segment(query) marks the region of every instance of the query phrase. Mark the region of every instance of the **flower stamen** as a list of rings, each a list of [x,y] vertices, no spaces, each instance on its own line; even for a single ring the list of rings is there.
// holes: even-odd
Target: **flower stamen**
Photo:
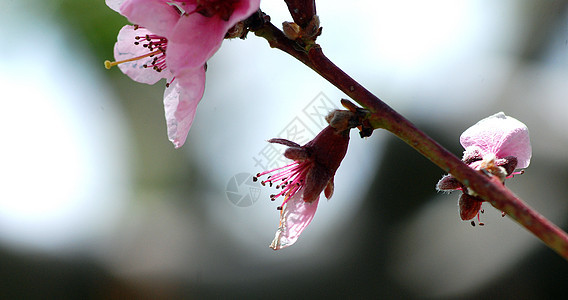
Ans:
[[[147,34],[134,37],[134,45],[145,48],[142,52],[149,51],[148,53],[123,60],[111,62],[107,59],[104,63],[106,69],[109,69],[120,64],[139,60],[150,57],[154,57],[151,61],[141,66],[145,68],[151,68],[157,72],[161,72],[167,68],[166,61],[166,52],[168,40],[164,37],[153,34]],[[134,26],[134,31],[144,27]]]
[[[294,162],[285,166],[259,173],[253,177],[253,181],[258,181],[259,177],[272,173],[277,173],[268,176],[266,180],[259,181],[264,187],[267,183],[271,187],[276,184],[275,189],[281,189],[279,193],[270,195],[271,202],[284,195],[284,200],[281,206],[276,209],[282,210],[284,206],[291,197],[303,187],[304,179],[312,163],[305,161],[302,162],[298,161],[294,161]]]

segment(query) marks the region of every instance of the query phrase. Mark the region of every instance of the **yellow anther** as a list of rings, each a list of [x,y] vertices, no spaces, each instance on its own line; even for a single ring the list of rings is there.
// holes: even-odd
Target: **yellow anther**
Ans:
[[[116,64],[114,64],[110,61],[109,60],[105,60],[104,63],[106,69],[110,69],[111,67],[115,65]]]

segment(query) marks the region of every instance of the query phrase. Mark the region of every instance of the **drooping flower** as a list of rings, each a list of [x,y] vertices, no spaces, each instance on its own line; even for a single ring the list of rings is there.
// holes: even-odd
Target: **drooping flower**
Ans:
[[[116,62],[104,62],[107,68],[117,64],[123,72],[134,80],[142,83],[153,84],[164,77],[167,81],[164,97],[164,105],[169,139],[177,149],[184,144],[195,115],[197,106],[203,95],[205,86],[205,64],[220,47],[227,31],[259,9],[260,0],[179,0],[175,1],[163,0],[105,0],[108,6],[128,18],[135,26],[127,25],[120,30],[114,50]]]
[[[465,149],[462,160],[472,168],[481,171],[490,176],[497,176],[504,183],[506,179],[523,172],[513,172],[517,169],[523,169],[529,166],[532,152],[527,126],[516,119],[505,115],[502,111],[480,121],[463,132],[460,138],[460,142]],[[470,220],[477,216],[479,222],[479,213],[484,200],[478,197],[476,193],[464,185],[451,175],[446,175],[437,183],[437,189],[441,191],[460,190],[462,194],[458,202],[461,220]]]
[[[267,179],[260,181],[262,185],[276,186],[278,193],[270,196],[271,200],[283,197],[283,204],[277,208],[281,211],[280,218],[280,225],[269,248],[277,250],[290,246],[295,243],[300,235],[312,220],[315,214],[319,200],[319,196],[323,191],[326,198],[330,199],[334,190],[334,176],[347,151],[349,140],[349,130],[359,125],[352,122],[340,122],[355,116],[349,112],[345,111],[334,111],[327,118],[330,124],[317,135],[314,139],[302,146],[291,141],[277,138],[267,141],[288,146],[283,155],[287,158],[294,161],[289,165],[257,174],[253,180],[258,180],[259,177],[271,174]]]

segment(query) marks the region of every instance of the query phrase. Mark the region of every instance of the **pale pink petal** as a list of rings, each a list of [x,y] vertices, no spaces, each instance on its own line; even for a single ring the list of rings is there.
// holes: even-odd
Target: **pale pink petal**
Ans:
[[[529,136],[528,129],[525,124],[501,112],[484,119],[480,121],[462,133],[460,140],[462,146],[466,149],[473,146],[478,146],[484,156],[490,153],[494,154],[499,158],[503,158],[507,156],[515,156],[518,160],[517,168],[526,168],[530,163],[532,152]]]
[[[278,250],[292,245],[296,242],[300,235],[310,223],[314,217],[319,200],[319,196],[312,203],[305,202],[303,198],[303,188],[293,195],[287,202],[281,215],[280,225],[270,246],[273,250]]]
[[[186,68],[191,69],[197,68],[205,64],[208,59],[219,49],[226,33],[225,26],[226,22],[216,17],[206,17],[198,13],[194,13],[186,16],[181,17],[168,41],[168,50],[167,65],[171,68],[173,73],[176,74]]]
[[[125,0],[105,0],[105,2],[109,8],[110,8],[120,13],[120,7]]]
[[[142,36],[153,33],[143,28],[134,29],[134,26],[126,25],[120,31],[118,35],[114,50],[114,56],[117,61],[125,60],[147,54],[148,50],[140,45],[134,45],[135,36]],[[146,68],[142,66],[145,64],[149,64],[153,58],[149,57],[123,63],[118,65],[121,71],[135,81],[148,84],[153,84],[163,78],[172,78],[171,74],[167,69],[161,72],[157,72],[151,68]]]
[[[128,18],[129,21],[133,23],[144,27],[158,35],[168,37],[174,28],[180,17],[180,16],[173,6],[169,5],[167,1],[161,0],[127,0],[120,6],[120,13]]]
[[[165,90],[164,99],[164,105],[168,137],[170,141],[174,144],[175,148],[181,147],[185,142],[196,112],[197,106],[203,95],[205,84],[205,69],[201,67],[190,72],[186,69],[186,73],[182,74],[174,79],[173,83]]]

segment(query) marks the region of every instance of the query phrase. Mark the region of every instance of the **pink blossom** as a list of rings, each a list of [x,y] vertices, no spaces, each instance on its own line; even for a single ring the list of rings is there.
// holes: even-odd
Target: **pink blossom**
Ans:
[[[479,149],[481,156],[484,157],[490,154],[494,154],[496,158],[504,158],[508,156],[515,156],[518,162],[517,168],[526,168],[530,163],[532,152],[527,126],[516,119],[505,115],[502,111],[480,121],[462,133],[460,137],[460,142],[467,152],[475,148]]]
[[[157,0],[105,0],[108,6],[128,18],[135,26],[125,26],[119,33],[115,49],[115,62],[105,62],[105,66],[109,68],[114,65],[119,65],[121,70],[133,80],[143,83],[152,84],[163,78],[167,80],[164,102],[168,136],[177,149],[184,144],[195,115],[197,106],[203,95],[205,86],[205,64],[219,48],[228,30],[238,22],[243,20],[259,9],[260,0],[201,0],[179,1]]]
[[[168,82],[172,80],[174,76],[168,68],[165,61],[168,44],[168,40],[164,37],[155,34],[145,28],[131,25],[125,25],[119,32],[114,49],[114,55],[116,60],[123,63],[117,64],[121,71],[135,81],[142,83],[151,84],[158,82],[161,78],[166,78]]]
[[[465,149],[462,160],[471,167],[492,176],[497,176],[502,182],[516,174],[523,173],[513,171],[518,168],[525,168],[529,166],[532,153],[528,130],[525,124],[511,117],[506,116],[502,111],[480,121],[463,132],[460,138],[460,142]],[[437,183],[437,189],[442,191],[459,190],[463,192],[458,202],[461,220],[470,220],[477,216],[479,221],[479,213],[484,200],[478,197],[476,193],[465,186],[451,175],[446,175]]]
[[[302,146],[284,139],[272,139],[268,142],[282,144],[288,146],[284,154],[285,157],[294,160],[290,165],[257,174],[254,180],[264,175],[273,174],[261,182],[262,185],[275,186],[279,192],[270,196],[273,201],[280,197],[284,198],[282,205],[277,208],[281,211],[279,228],[270,246],[274,251],[293,245],[312,220],[316,212],[320,193],[324,192],[326,198],[330,199],[334,189],[334,175],[346,153],[349,140],[349,129],[341,130],[328,126],[311,141]]]

